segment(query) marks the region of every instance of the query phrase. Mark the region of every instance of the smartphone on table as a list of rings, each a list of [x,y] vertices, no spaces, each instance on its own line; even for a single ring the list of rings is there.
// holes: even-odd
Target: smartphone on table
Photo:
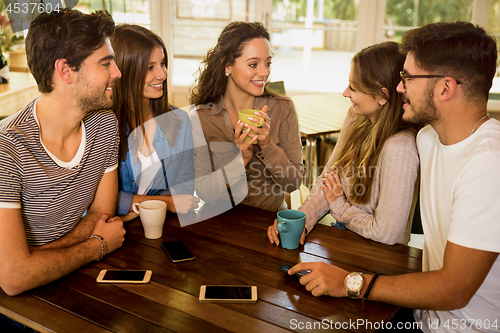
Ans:
[[[293,266],[287,265],[281,265],[283,266],[278,266],[278,270],[285,273],[289,276],[294,277],[299,279],[303,276],[311,272],[309,271],[302,271],[298,272],[293,275],[288,275],[288,270]]]
[[[172,262],[181,262],[185,261],[194,260],[195,258],[191,252],[181,240],[177,240],[175,241],[163,242],[161,246],[168,256]]]
[[[230,302],[234,303],[257,302],[257,286],[246,286],[224,285],[203,285],[200,287],[199,302]]]
[[[96,280],[99,283],[149,283],[152,275],[152,270],[101,270]]]

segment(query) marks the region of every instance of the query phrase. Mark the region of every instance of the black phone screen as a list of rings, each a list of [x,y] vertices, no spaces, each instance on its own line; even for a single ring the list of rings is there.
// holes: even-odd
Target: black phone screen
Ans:
[[[183,261],[195,259],[194,255],[193,255],[183,242],[179,240],[175,241],[166,242],[162,243],[162,248],[173,262]]]
[[[206,286],[205,299],[252,299],[251,286],[238,286],[234,287],[230,286]]]
[[[292,267],[288,265],[281,265],[283,266],[278,266],[278,270],[279,270],[287,274],[288,276],[288,270]],[[301,271],[296,273],[295,274],[291,276],[293,277],[300,278],[305,275],[311,272],[309,271]]]
[[[122,270],[107,270],[103,278],[101,279],[104,281],[143,281],[146,273],[146,271],[142,271]]]

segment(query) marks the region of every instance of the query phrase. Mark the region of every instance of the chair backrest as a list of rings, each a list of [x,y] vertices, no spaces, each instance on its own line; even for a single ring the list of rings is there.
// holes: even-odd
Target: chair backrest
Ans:
[[[284,81],[275,81],[273,82],[269,82],[267,86],[268,88],[269,89],[278,94],[282,95],[286,95],[285,87],[284,85]]]

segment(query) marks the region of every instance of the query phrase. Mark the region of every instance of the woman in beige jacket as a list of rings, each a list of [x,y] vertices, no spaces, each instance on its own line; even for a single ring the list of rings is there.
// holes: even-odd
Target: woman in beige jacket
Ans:
[[[231,22],[222,32],[215,47],[209,51],[199,72],[199,78],[191,92],[190,102],[195,105],[190,114],[194,134],[196,192],[202,200],[228,208],[241,202],[248,205],[272,211],[276,211],[287,208],[284,200],[285,192],[290,192],[298,188],[302,182],[303,172],[302,150],[297,117],[293,103],[289,98],[277,95],[267,88],[271,66],[271,54],[269,42],[269,33],[261,23]],[[238,111],[242,109],[262,110],[255,115],[265,119],[262,128],[255,127],[251,118],[249,128],[258,134],[253,134],[244,129],[244,124],[238,118]],[[253,138],[245,143],[246,136]]]

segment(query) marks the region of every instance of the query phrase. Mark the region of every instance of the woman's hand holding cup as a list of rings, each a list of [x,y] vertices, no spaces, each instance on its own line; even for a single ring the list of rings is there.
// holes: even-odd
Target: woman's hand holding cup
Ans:
[[[275,219],[273,225],[269,226],[267,232],[268,238],[271,244],[275,243],[273,244],[279,245],[280,241],[278,235],[279,234],[278,229],[277,223],[278,223],[277,219]],[[300,245],[304,245],[305,241],[306,234],[306,230],[305,227],[301,235],[299,242]]]
[[[252,138],[257,137],[257,141],[253,144],[259,144],[260,147],[263,148],[270,142],[269,136],[270,124],[271,119],[267,114],[267,106],[264,106],[261,111],[250,109],[243,109],[238,112],[238,119],[244,123],[245,127],[251,130],[246,141],[248,141]]]
[[[245,124],[239,119],[235,128],[234,136],[234,140],[235,144],[239,147],[242,153],[243,161],[245,166],[246,166],[254,154],[250,148],[254,143],[257,139],[257,137],[251,138],[245,142],[245,140],[248,136],[251,130],[250,127],[243,131]]]
[[[260,117],[265,121],[261,127],[257,127],[249,124],[252,131],[256,132],[256,134],[250,134],[256,136],[258,145],[262,149],[266,147],[270,141],[269,131],[270,132],[271,119],[267,113],[267,105],[260,110],[253,113],[258,117],[253,117],[248,119],[257,123]]]

